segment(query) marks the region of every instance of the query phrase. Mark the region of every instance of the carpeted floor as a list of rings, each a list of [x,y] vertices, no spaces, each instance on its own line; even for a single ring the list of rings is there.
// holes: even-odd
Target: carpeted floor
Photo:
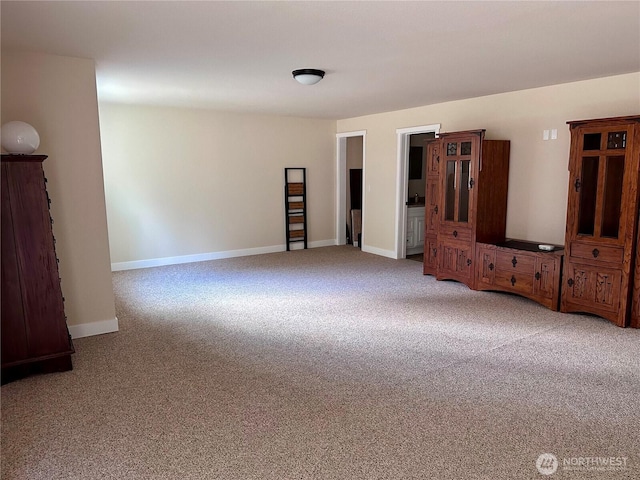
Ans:
[[[2,386],[2,479],[220,479],[224,480],[353,479],[640,479],[640,330],[621,329],[595,317],[560,314],[513,295],[471,291],[462,285],[422,276],[419,262],[385,259],[348,246],[316,249],[113,273],[120,332],[76,340],[73,372],[36,376]],[[559,463],[557,473],[542,478],[535,465],[542,453],[554,454]],[[625,457],[612,469],[587,469],[584,458]],[[569,472],[563,462],[575,463]]]
[[[421,263],[424,261],[424,257],[423,253],[418,253],[420,254],[416,254],[408,255],[407,254],[406,259],[411,260],[417,261]]]

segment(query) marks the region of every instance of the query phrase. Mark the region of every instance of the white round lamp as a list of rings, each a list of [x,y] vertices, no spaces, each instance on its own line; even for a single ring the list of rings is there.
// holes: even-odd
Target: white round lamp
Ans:
[[[300,69],[292,71],[293,78],[300,83],[304,85],[313,85],[319,82],[324,77],[325,73],[324,71],[317,69]]]
[[[40,143],[40,138],[35,128],[26,122],[18,121],[11,121],[2,125],[0,131],[1,145],[8,153],[15,154],[32,154],[38,147]]]

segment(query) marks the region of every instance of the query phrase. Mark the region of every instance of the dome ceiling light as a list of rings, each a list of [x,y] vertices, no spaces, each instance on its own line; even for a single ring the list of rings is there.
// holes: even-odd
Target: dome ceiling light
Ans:
[[[323,70],[315,69],[300,69],[292,71],[293,78],[301,84],[306,85],[313,85],[317,83],[324,77],[325,73]]]

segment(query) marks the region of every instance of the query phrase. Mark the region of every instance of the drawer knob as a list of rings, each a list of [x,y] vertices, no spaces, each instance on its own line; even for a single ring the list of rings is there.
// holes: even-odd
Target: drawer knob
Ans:
[[[515,276],[512,276],[510,280],[510,281],[513,287],[516,283],[516,279]]]
[[[467,259],[467,266],[470,266],[472,262],[472,261],[471,259]]]
[[[570,278],[569,278],[567,282],[568,286],[571,287],[574,285],[574,280]]]
[[[596,258],[599,256],[599,250],[596,248],[594,248],[592,252],[593,257]]]
[[[489,270],[492,271],[493,271],[494,267],[494,264],[492,263],[491,262],[488,266]]]
[[[535,277],[536,280],[540,280],[541,276],[540,272],[536,272]]]
[[[517,263],[517,258],[514,256],[511,263],[512,263],[513,267],[515,268],[518,262]]]
[[[453,236],[457,238],[458,234],[457,230],[454,230],[453,232]]]

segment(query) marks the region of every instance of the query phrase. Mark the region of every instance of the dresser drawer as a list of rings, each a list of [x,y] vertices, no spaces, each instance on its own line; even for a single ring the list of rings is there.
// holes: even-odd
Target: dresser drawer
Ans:
[[[588,243],[572,242],[570,248],[570,256],[572,257],[592,260],[596,259],[599,261],[618,264],[622,264],[624,253],[623,247],[615,246],[610,246],[596,245]]]
[[[534,276],[535,270],[535,256],[515,251],[502,251],[498,250],[496,253],[496,272],[516,273],[524,275]]]
[[[531,295],[534,291],[534,278],[532,275],[515,272],[496,271],[494,280],[494,284],[502,289],[516,293],[528,294]]]
[[[443,224],[440,224],[438,231],[438,239],[447,241],[451,240],[455,240],[463,242],[471,242],[471,232],[470,228],[466,227],[455,226]]]

